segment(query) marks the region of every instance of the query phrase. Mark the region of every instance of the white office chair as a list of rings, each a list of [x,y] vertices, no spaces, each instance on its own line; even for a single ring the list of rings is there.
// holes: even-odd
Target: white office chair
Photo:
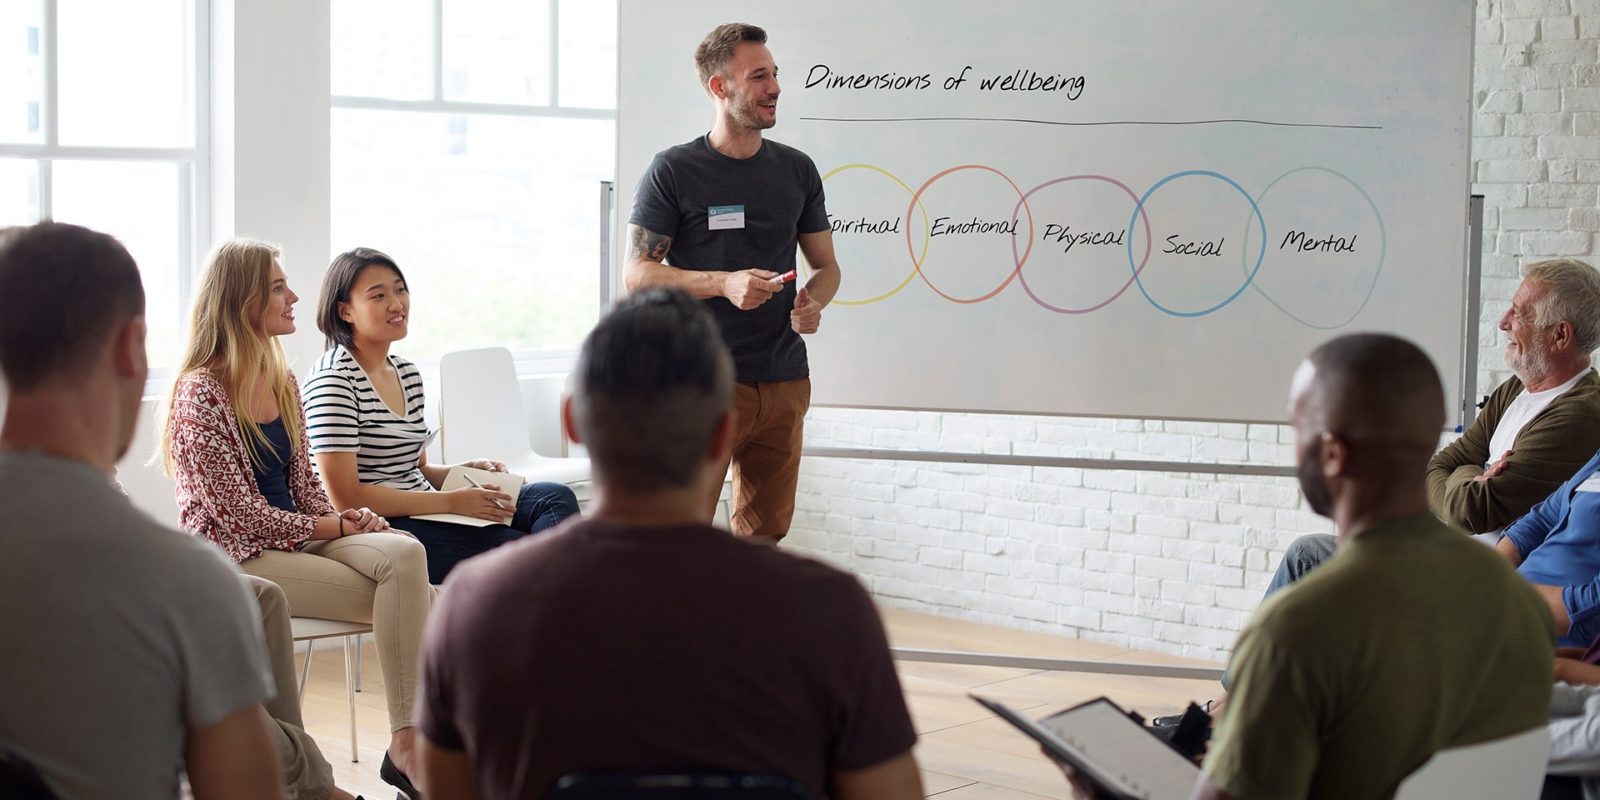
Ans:
[[[358,762],[355,693],[357,689],[359,667],[352,641],[359,647],[360,636],[372,632],[372,624],[303,617],[291,617],[292,639],[296,642],[306,642],[307,650],[300,677],[299,688],[302,703],[316,640],[342,637],[344,646],[344,658],[347,700],[349,710],[351,761]]]
[[[455,463],[474,458],[489,458],[505,462],[509,470],[531,481],[556,481],[570,486],[582,507],[586,509],[593,498],[589,459],[542,456],[533,448],[513,358],[506,348],[487,348],[446,353],[440,361],[440,399],[439,408],[441,456],[446,463]],[[732,480],[725,478],[713,524],[727,528]],[[551,414],[547,424],[559,427],[559,412]],[[554,435],[540,438],[562,440],[559,429]]]
[[[446,353],[440,361],[440,449],[444,462],[455,463],[474,458],[487,458],[505,462],[508,469],[530,482],[549,481],[564,483],[575,492],[581,505],[591,500],[590,465],[588,458],[560,458],[541,455],[531,447],[530,431],[512,356],[506,348],[485,348]],[[559,419],[549,423],[559,425]]]
[[[1541,726],[1520,734],[1484,743],[1440,751],[1401,784],[1396,794],[1396,800],[1535,800],[1540,795],[1549,755],[1550,740],[1547,727]]]

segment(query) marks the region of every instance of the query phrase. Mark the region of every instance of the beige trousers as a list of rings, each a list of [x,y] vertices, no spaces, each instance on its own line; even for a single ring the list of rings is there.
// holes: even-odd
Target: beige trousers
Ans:
[[[412,727],[420,670],[420,651],[423,632],[436,590],[428,582],[424,546],[407,534],[389,532],[377,532],[306,542],[299,552],[268,551],[239,565],[246,573],[270,580],[283,589],[291,615],[371,623],[384,681],[391,731]]]
[[[276,690],[275,698],[263,704],[274,722],[273,739],[280,756],[288,800],[325,800],[335,787],[332,770],[313,738],[304,730],[294,666],[292,634],[287,600],[281,588],[271,581],[247,574],[241,576],[260,608],[269,660]]]

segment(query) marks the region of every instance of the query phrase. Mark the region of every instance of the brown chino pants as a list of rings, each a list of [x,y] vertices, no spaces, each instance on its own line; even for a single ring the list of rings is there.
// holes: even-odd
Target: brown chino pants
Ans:
[[[810,401],[810,383],[808,379],[755,384],[735,383],[733,403],[735,415],[731,450],[732,500],[729,517],[731,530],[737,535],[762,537],[776,542],[788,533],[793,516],[803,436],[803,423]],[[713,515],[721,485],[719,481],[709,506]]]

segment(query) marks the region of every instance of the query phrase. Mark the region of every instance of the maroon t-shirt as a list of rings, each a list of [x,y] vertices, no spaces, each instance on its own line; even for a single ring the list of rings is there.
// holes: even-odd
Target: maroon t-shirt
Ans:
[[[909,751],[916,739],[875,607],[861,584],[846,572],[708,527],[632,528],[578,519],[546,534],[511,544],[464,563],[453,572],[430,619],[424,650],[420,728],[434,744],[466,752],[484,798],[541,798],[563,774],[599,770],[713,769],[779,775],[797,780],[819,795],[830,793],[832,772],[869,767]]]

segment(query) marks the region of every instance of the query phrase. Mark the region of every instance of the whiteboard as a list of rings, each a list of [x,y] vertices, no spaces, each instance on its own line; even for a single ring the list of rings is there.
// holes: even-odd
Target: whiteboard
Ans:
[[[691,51],[715,24],[740,20],[766,27],[782,84],[777,126],[765,135],[808,152],[821,172],[844,281],[817,334],[806,339],[818,405],[1239,421],[1283,420],[1289,378],[1306,351],[1340,332],[1396,332],[1422,345],[1442,371],[1451,409],[1459,407],[1463,368],[1473,6],[1459,0],[1358,0],[1104,3],[1079,0],[743,2],[621,0],[618,137],[619,253],[639,176],[656,152],[707,132],[714,112],[693,73]]]

